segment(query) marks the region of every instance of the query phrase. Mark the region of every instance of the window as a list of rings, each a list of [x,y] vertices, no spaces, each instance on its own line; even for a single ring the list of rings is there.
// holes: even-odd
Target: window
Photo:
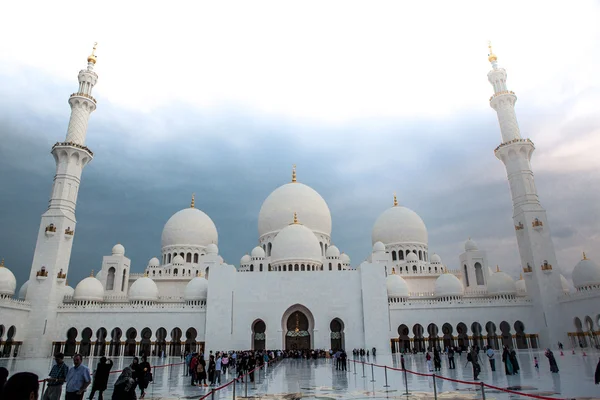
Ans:
[[[480,263],[478,262],[476,262],[474,268],[475,266],[476,281],[477,285],[484,285],[484,279],[482,267]]]
[[[338,263],[338,271],[341,271],[342,267],[341,269],[341,265],[342,264]]]
[[[263,270],[263,264],[261,264],[263,263],[259,264],[259,271],[262,272]]]
[[[400,260],[404,260],[404,253],[401,249],[399,252],[398,250],[398,259]]]
[[[469,281],[467,266],[465,263],[464,268],[465,278],[466,286],[468,287],[470,286]]]
[[[415,265],[413,265],[413,272],[415,272],[416,274],[417,270],[417,266]]]
[[[166,263],[171,263],[171,254],[168,254],[168,262]]]
[[[418,255],[419,260],[423,260],[422,256],[422,252],[423,251],[419,250]]]
[[[192,255],[191,253],[187,253],[186,260],[187,263],[191,263],[192,261]]]
[[[178,270],[176,267],[173,271],[173,275],[176,276],[178,275]]]
[[[106,290],[113,290],[114,288],[115,273],[115,269],[116,268],[112,267],[108,270],[108,274],[106,284]]]
[[[331,272],[332,268],[332,263],[329,263],[329,269]]]
[[[250,267],[250,268],[251,273],[254,269],[253,264],[251,264]]]
[[[268,245],[268,251],[267,253],[269,253],[266,255],[271,256],[272,246],[272,245],[270,242]]]
[[[392,261],[396,261],[397,259],[397,254],[395,250],[393,251],[392,252]]]
[[[199,259],[199,257],[198,253],[195,253],[194,256],[194,260],[193,262],[197,264]]]

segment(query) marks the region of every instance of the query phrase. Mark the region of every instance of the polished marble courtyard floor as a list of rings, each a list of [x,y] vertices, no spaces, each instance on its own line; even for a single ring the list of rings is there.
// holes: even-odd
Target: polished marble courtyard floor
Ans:
[[[257,374],[255,384],[237,383],[235,397],[239,397],[247,397],[279,400],[308,399],[330,400],[345,399],[424,399],[433,398],[434,390],[432,378],[407,374],[408,397],[401,372],[388,370],[388,388],[385,387],[385,373],[383,369],[373,368],[367,363],[363,376],[362,364],[351,365],[348,372],[336,371],[330,360],[297,360],[287,359]],[[482,363],[483,367],[480,379],[486,383],[503,388],[509,388],[529,394],[559,398],[600,399],[600,386],[594,385],[594,373],[600,354],[591,352],[585,357],[580,353],[574,355],[567,353],[562,357],[557,355],[560,370],[559,374],[550,374],[547,361],[542,352],[520,352],[521,375],[507,377],[498,358],[497,372],[491,373],[488,362]],[[156,369],[154,383],[147,388],[146,399],[198,399],[209,392],[211,388],[199,388],[191,385],[182,365]],[[439,399],[482,399],[481,392],[477,386],[445,381],[436,379],[436,390]],[[42,378],[46,376],[52,361],[48,359],[8,360],[0,358],[0,365],[8,368],[10,372],[29,371],[37,373]],[[470,367],[465,368],[466,357],[463,353],[462,359],[457,358],[457,370],[448,370],[446,358],[442,359],[443,367],[440,375],[466,381],[472,381],[472,371]],[[406,356],[406,369],[427,373],[424,355]],[[486,388],[486,400],[497,399],[516,399],[525,397]],[[389,356],[366,359],[364,362],[397,367],[399,359]],[[233,399],[233,384],[215,394],[215,399]],[[153,359],[150,363],[157,365],[182,362],[179,358]],[[131,358],[120,358],[115,360],[115,369],[120,369],[131,362]],[[110,399],[110,389],[119,374],[112,374],[105,397]],[[540,369],[536,370],[533,366],[534,355],[540,360]],[[97,360],[86,360],[86,365],[96,364]],[[228,374],[222,384],[232,379]]]

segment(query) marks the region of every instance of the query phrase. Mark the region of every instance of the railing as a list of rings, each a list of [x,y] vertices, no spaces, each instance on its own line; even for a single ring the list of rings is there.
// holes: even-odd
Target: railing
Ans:
[[[356,364],[362,364],[362,370],[363,378],[367,378],[365,371],[365,364],[371,367],[371,382],[375,382],[374,369],[375,367],[384,369],[385,384],[384,387],[389,387],[388,382],[388,370],[393,371],[402,372],[406,392],[401,395],[409,396],[409,389],[407,375],[408,374],[427,377],[431,377],[433,381],[434,400],[438,399],[436,379],[440,379],[456,383],[475,386],[475,391],[479,390],[481,393],[481,399],[486,400],[485,388],[496,390],[515,395],[545,400],[568,400],[563,398],[540,396],[512,390],[488,384],[482,381],[480,382],[475,382],[456,379],[446,377],[432,373],[424,373],[408,370],[405,367],[404,360],[402,357],[401,362],[401,368],[397,368],[350,359],[349,362],[353,363],[354,367],[354,374],[357,374],[356,369]]]
[[[96,99],[92,96],[85,93],[79,92],[75,93],[74,93],[69,97],[84,97],[90,99],[95,104],[97,103]]]
[[[534,145],[532,141],[531,140],[527,138],[528,139],[515,139],[502,143],[498,146],[496,148],[494,151],[496,152],[497,151],[502,147],[512,144],[517,143],[527,143],[532,145],[533,146]]]
[[[158,302],[150,304],[137,304],[129,301],[125,302],[108,302],[104,303],[96,302],[85,302],[85,304],[81,304],[76,301],[72,301],[72,298],[65,296],[64,300],[69,302],[64,302],[58,306],[58,309],[122,309],[123,311],[145,309],[184,309],[188,308],[201,309],[206,309],[206,304],[191,304],[188,302]]]
[[[86,151],[92,156],[93,156],[93,152],[87,147],[83,145],[78,144],[73,142],[57,142],[52,146],[52,150],[53,149],[58,146],[69,146],[78,148]]]
[[[504,91],[500,91],[495,93],[490,97],[489,101],[492,101],[492,99],[498,96],[503,95],[510,94],[515,95],[514,91],[510,91],[506,90]]]

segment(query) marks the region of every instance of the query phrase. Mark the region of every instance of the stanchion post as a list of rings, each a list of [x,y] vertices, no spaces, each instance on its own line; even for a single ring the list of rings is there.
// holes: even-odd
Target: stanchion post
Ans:
[[[362,363],[363,376],[361,377],[365,378],[366,377],[365,372],[365,366],[364,362],[360,362]]]
[[[43,380],[42,390],[40,394],[40,399],[43,398],[45,392],[46,384],[46,379]]]
[[[236,390],[237,382],[238,381],[234,380],[233,385],[233,396],[232,400],[235,400],[236,398]]]
[[[374,377],[374,367],[373,363],[371,363],[372,377],[372,378],[371,382],[375,382]]]
[[[215,390],[213,390],[215,389],[211,390],[211,400],[214,400],[214,396]]]
[[[384,387],[389,387],[388,382],[387,370],[387,366],[384,366],[385,379],[385,383]]]
[[[248,396],[248,381],[249,377],[250,376],[246,375],[245,386],[245,398],[249,397]]]
[[[480,382],[481,392],[482,400],[486,400],[485,391],[485,387],[484,382]]]
[[[352,362],[354,365],[354,374],[356,374],[356,362],[354,359]]]
[[[436,380],[436,376],[437,375],[433,374],[433,384],[434,396],[434,400],[437,400],[437,393]]]
[[[257,374],[255,372],[255,368],[252,372],[253,382],[253,389],[256,390],[256,386]],[[258,377],[260,373],[261,372],[259,372]]]

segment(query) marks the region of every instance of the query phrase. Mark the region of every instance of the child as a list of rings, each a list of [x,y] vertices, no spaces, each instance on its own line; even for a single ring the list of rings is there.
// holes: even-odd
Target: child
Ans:
[[[537,357],[534,357],[534,367],[537,369],[539,369],[539,366]]]

